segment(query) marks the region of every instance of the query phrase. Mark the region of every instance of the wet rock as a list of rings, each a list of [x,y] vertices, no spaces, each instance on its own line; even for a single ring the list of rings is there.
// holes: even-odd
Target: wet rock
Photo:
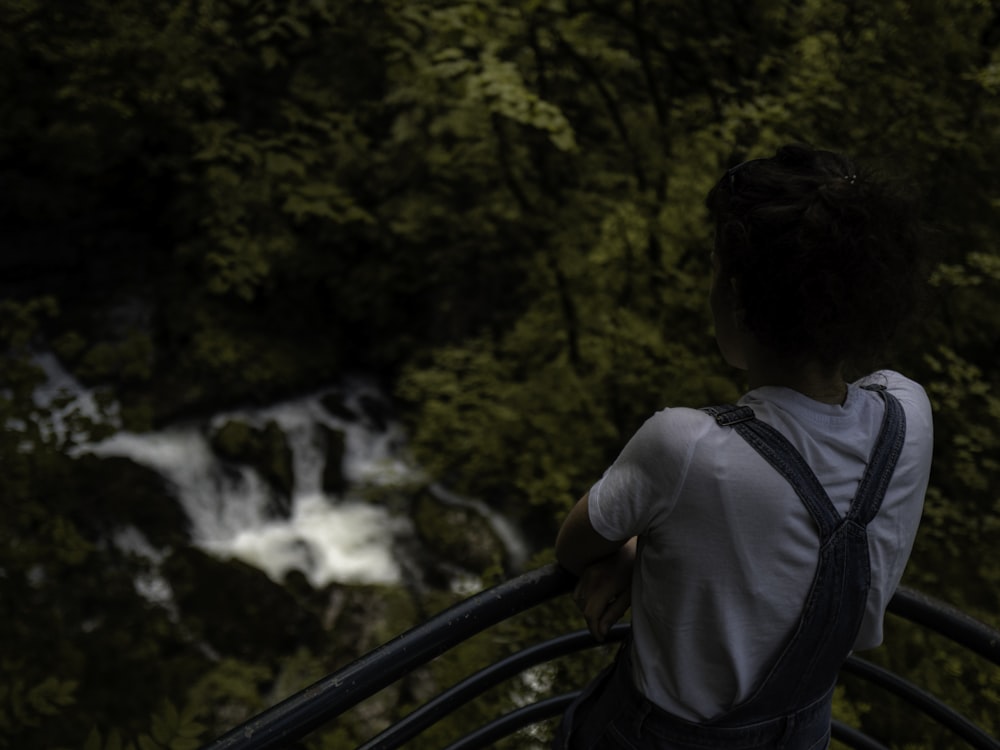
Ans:
[[[74,513],[74,520],[84,529],[91,528],[94,538],[108,538],[115,530],[131,526],[137,528],[155,548],[187,545],[190,534],[190,522],[166,480],[155,471],[124,457],[99,457],[85,453],[72,463],[72,472],[63,479],[69,483],[70,496],[78,499],[78,513]]]
[[[424,544],[428,552],[444,562],[453,564],[472,572],[481,573],[495,563],[504,559],[505,550],[501,540],[497,537],[487,520],[471,509],[446,503],[426,491],[421,493],[414,502],[413,519],[417,535]]]
[[[321,397],[320,402],[323,407],[330,415],[349,423],[357,422],[360,416],[345,404],[343,398],[343,394],[340,390],[335,390]]]
[[[384,400],[378,397],[368,394],[364,394],[359,397],[359,404],[363,410],[366,418],[366,423],[373,429],[378,432],[385,432],[388,428],[392,413],[390,405]]]
[[[346,664],[412,627],[421,619],[411,594],[401,586],[383,585],[348,586],[333,584],[327,588],[328,605],[324,614],[324,622],[335,645],[335,654],[338,667]]]
[[[314,589],[304,573],[300,570],[296,569],[292,569],[285,574],[283,579],[282,584],[288,592],[297,598],[302,599],[307,599],[312,597],[317,593]]]
[[[361,423],[366,427],[377,432],[384,432],[388,429],[393,413],[392,408],[388,401],[382,397],[373,393],[364,393],[357,397],[356,409],[346,403],[344,393],[339,390],[334,390],[322,397],[320,401],[324,409],[331,415],[348,423]]]
[[[258,569],[237,560],[218,560],[195,548],[188,547],[177,551],[164,562],[161,571],[171,585],[183,625],[194,635],[220,654],[259,663],[301,647],[317,648],[322,646],[326,637],[319,616],[291,592]]]
[[[346,488],[347,481],[343,471],[343,460],[345,452],[345,445],[346,437],[343,431],[331,429],[321,424],[321,432],[325,441],[325,458],[321,481],[324,493],[335,495],[341,495]]]
[[[240,420],[229,420],[209,435],[209,441],[214,451],[223,459],[237,463],[247,465],[255,469],[265,481],[286,498],[290,498],[293,488],[292,454],[283,431],[276,422],[270,421],[261,429]]]

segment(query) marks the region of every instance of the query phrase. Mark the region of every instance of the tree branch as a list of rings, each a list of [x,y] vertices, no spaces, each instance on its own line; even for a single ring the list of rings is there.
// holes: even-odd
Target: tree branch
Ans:
[[[656,190],[658,200],[662,202],[666,197],[666,158],[670,151],[669,123],[670,119],[669,111],[662,95],[652,67],[646,37],[643,31],[643,13],[642,0],[633,0],[633,32],[638,48],[639,58],[643,71],[648,91],[656,113],[662,151],[660,177],[657,181]]]
[[[625,146],[631,158],[633,169],[640,191],[644,191],[648,183],[639,154],[632,141],[627,128],[615,101],[609,90],[605,87],[598,74],[584,57],[578,53],[562,35],[555,32],[559,45],[566,51],[595,87],[607,110],[609,115]]]

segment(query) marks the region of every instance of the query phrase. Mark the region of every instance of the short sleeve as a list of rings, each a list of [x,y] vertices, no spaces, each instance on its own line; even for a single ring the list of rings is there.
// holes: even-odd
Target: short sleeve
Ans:
[[[866,615],[854,646],[858,650],[875,647],[883,641],[883,614],[902,577],[919,527],[933,456],[933,418],[931,405],[923,386],[894,371],[883,370],[861,379],[857,385],[881,385],[900,401],[906,416],[906,433],[905,442],[890,485],[878,514],[869,527],[870,557],[874,571]]]
[[[908,455],[916,466],[912,470],[916,470],[918,475],[924,474],[924,482],[926,486],[933,450],[933,419],[932,406],[924,388],[918,383],[895,371],[889,370],[881,370],[858,380],[854,385],[880,385],[899,400],[906,415],[906,441]]]
[[[667,517],[673,509],[687,473],[697,434],[703,433],[706,423],[714,423],[707,414],[693,409],[675,408],[658,412],[648,419],[628,442],[616,460],[590,490],[588,504],[591,523],[596,531],[609,540],[619,540],[642,534]]]
[[[907,417],[916,421],[919,429],[932,432],[932,413],[931,406],[925,390],[920,384],[893,370],[880,370],[857,380],[854,385],[863,386],[880,385],[899,399],[907,413]]]

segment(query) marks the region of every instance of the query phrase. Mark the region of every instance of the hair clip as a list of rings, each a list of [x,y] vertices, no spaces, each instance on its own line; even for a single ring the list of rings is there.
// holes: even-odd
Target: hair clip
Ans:
[[[855,184],[855,183],[857,176],[856,174],[851,174],[849,175],[844,175],[843,177],[848,183],[852,185]]]

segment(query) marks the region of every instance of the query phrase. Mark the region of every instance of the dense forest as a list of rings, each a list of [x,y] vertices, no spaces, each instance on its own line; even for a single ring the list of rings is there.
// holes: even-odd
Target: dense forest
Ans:
[[[80,454],[74,447],[121,429],[140,434],[242,405],[268,404],[360,372],[376,379],[406,431],[412,459],[453,492],[479,499],[517,523],[531,544],[529,567],[547,562],[558,521],[648,415],[667,405],[701,405],[734,400],[744,385],[716,352],[707,300],[711,235],[703,196],[726,167],[793,141],[845,151],[919,193],[937,241],[922,317],[884,363],[924,383],[935,407],[935,457],[923,524],[904,582],[1000,627],[1000,253],[1000,8],[985,0],[721,0],[469,0],[0,0],[0,538],[0,748],[192,749],[449,604],[462,595],[430,575],[417,586],[311,584],[300,575],[277,582],[247,564],[215,557],[190,543],[187,519],[160,476],[126,459]],[[578,620],[563,601],[437,662],[302,745],[323,750],[352,748],[461,672]],[[1000,735],[1000,673],[893,622],[874,660],[911,675],[992,732]],[[945,747],[928,722],[848,681],[838,691],[836,714],[906,750]],[[73,429],[50,426],[65,398],[39,402],[40,352],[51,353],[96,395],[96,413],[60,413]],[[418,746],[435,748],[519,696],[500,688],[430,733]],[[468,540],[448,538],[440,546],[487,585],[518,571],[501,553],[475,556]],[[232,456],[273,456],[274,433],[230,434]],[[395,502],[433,534],[436,514],[419,487]],[[149,598],[135,583],[154,566],[174,592],[170,607]],[[549,684],[581,684],[593,663],[554,664]],[[114,543],[125,528],[141,530],[155,556]],[[529,747],[538,739],[521,735],[503,747]]]

